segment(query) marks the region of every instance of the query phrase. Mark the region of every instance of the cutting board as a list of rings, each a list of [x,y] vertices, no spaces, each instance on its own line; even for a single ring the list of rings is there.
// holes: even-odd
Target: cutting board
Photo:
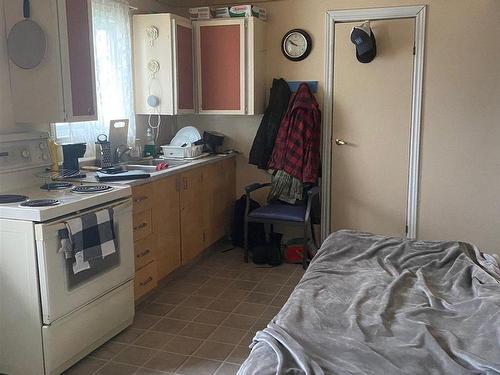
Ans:
[[[112,153],[114,153],[117,147],[121,145],[127,145],[128,133],[129,119],[117,119],[110,121],[109,134],[109,140],[111,147]]]

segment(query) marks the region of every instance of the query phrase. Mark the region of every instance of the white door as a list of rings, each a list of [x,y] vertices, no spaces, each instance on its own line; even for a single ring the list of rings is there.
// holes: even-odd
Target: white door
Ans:
[[[332,144],[332,204],[331,208],[332,230],[351,229],[379,234],[405,237],[406,231],[406,220],[409,141],[410,137],[414,33],[415,27],[414,19],[371,21],[377,44],[377,57],[368,64],[358,62],[355,55],[355,48],[350,39],[351,29],[362,22],[339,23],[335,25],[334,104],[334,137],[339,141]]]
[[[114,226],[118,255],[117,259],[97,272],[88,270],[72,275],[72,260],[66,260],[64,252],[60,251],[60,240],[58,231],[65,228],[64,221],[77,215],[51,222],[35,225],[36,243],[39,273],[43,323],[48,324],[83,306],[133,278],[134,272],[134,260],[132,214],[132,201],[128,200],[93,209],[97,211],[112,206],[114,214]],[[110,255],[103,259],[111,257]]]

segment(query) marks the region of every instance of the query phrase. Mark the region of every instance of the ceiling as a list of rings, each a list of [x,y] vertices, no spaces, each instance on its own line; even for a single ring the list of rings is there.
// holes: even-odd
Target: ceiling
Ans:
[[[279,0],[251,0],[253,1],[245,0],[233,0],[229,2],[222,0],[160,0],[158,1],[167,5],[179,7],[189,7],[213,5],[220,5],[237,4],[241,3],[246,4],[250,3],[255,5],[260,3],[264,3],[274,1],[281,1]]]

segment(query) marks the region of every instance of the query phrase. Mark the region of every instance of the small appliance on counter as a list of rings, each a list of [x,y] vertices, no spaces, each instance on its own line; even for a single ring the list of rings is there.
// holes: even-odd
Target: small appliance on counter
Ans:
[[[218,154],[219,152],[219,147],[223,144],[225,136],[222,134],[215,131],[204,131],[203,138],[204,144],[205,142],[206,151],[212,154]]]
[[[63,156],[63,169],[68,170],[75,171],[79,171],[79,161],[78,159],[83,157],[86,151],[86,143],[76,143],[72,144],[62,144]]]

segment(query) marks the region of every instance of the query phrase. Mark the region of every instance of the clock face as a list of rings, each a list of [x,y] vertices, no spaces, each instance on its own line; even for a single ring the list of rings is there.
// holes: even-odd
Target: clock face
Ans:
[[[304,31],[299,29],[295,29],[288,32],[284,37],[282,41],[282,51],[285,56],[289,59],[293,61],[298,61],[302,60],[308,56],[312,47],[311,39],[308,34]]]

